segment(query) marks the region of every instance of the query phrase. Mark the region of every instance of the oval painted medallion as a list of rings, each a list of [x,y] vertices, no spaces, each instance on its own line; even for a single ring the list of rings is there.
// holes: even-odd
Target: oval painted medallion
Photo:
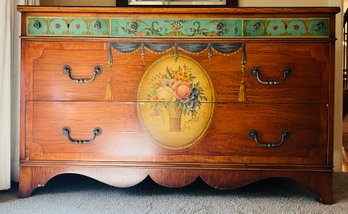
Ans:
[[[144,128],[150,137],[158,144],[168,149],[181,149],[189,147],[200,141],[207,130],[213,116],[215,99],[213,86],[207,73],[201,65],[190,57],[181,55],[176,60],[173,55],[167,55],[154,62],[148,69],[143,76],[138,88],[138,92],[137,96],[138,102],[138,116]]]

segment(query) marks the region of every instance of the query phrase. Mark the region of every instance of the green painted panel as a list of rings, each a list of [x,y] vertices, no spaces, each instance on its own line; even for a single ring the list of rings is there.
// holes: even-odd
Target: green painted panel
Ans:
[[[180,19],[170,18],[161,18],[157,19],[151,18],[138,19],[132,18],[82,18],[68,17],[64,18],[54,17],[27,17],[27,35],[38,36],[85,36],[108,37],[123,37],[130,38],[134,37],[143,38],[227,38],[260,37],[329,37],[329,18],[247,18],[243,19],[227,18],[184,18]]]
[[[110,36],[109,29],[109,18],[102,19],[104,18],[97,19],[93,18],[65,18],[47,17],[43,18],[27,17],[27,34],[37,36],[99,36],[108,37]]]
[[[48,29],[47,24],[45,20],[46,19],[40,18],[28,18],[27,21],[27,34],[30,35],[42,35],[47,34]]]
[[[116,37],[181,37],[196,37],[242,37],[242,19],[170,19],[142,19],[120,18],[116,19],[111,19],[111,36]]]
[[[329,19],[311,18],[304,18],[300,19],[296,18],[293,19],[289,18],[275,18],[271,19],[266,18],[262,19],[244,19],[243,21],[244,31],[243,35],[246,37],[329,37]]]
[[[313,20],[309,20],[309,24],[308,29],[310,37],[311,36],[328,36],[329,32],[329,20],[327,19],[311,19]]]

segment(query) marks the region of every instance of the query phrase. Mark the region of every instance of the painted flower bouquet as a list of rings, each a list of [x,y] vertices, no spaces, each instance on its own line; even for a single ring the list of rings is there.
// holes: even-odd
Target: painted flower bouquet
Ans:
[[[203,101],[207,101],[203,88],[201,88],[200,83],[192,73],[192,69],[184,64],[174,69],[167,67],[165,72],[159,72],[152,78],[150,91],[147,95],[147,99],[152,102],[151,106],[153,116],[158,116],[162,115],[163,119],[167,112],[169,116],[169,126],[170,131],[181,131],[181,116],[186,115],[196,119],[199,114],[199,110]]]

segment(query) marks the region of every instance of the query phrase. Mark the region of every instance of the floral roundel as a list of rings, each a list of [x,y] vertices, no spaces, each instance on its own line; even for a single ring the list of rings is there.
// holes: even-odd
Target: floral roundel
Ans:
[[[138,112],[139,118],[144,128],[152,139],[157,143],[162,146],[169,149],[181,149],[189,147],[198,142],[202,138],[210,124],[214,110],[214,91],[209,77],[200,64],[191,58],[181,55],[176,60],[172,54],[159,59],[152,64],[144,74],[138,89]]]

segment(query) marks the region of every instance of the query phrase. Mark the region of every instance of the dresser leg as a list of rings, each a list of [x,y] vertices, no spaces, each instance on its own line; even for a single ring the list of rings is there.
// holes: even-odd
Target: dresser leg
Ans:
[[[33,167],[21,166],[20,169],[19,186],[18,197],[21,198],[25,198],[30,196],[35,189],[39,187],[43,187],[47,182],[47,181],[55,175],[55,170],[49,170],[44,167]]]
[[[330,172],[320,172],[316,173],[314,172],[311,172],[307,173],[302,173],[301,176],[296,176],[296,180],[304,185],[309,191],[313,193],[318,197],[317,200],[324,204],[328,204],[330,205],[334,203],[333,194],[333,174]]]
[[[34,189],[32,183],[32,171],[30,167],[21,167],[20,170],[19,184],[18,197],[23,198],[29,197]]]
[[[332,204],[334,203],[333,194],[333,189],[332,191],[333,185],[333,174],[331,173],[320,173],[320,175],[316,175],[312,176],[312,178],[309,184],[308,189],[317,195],[320,202],[324,204]]]

